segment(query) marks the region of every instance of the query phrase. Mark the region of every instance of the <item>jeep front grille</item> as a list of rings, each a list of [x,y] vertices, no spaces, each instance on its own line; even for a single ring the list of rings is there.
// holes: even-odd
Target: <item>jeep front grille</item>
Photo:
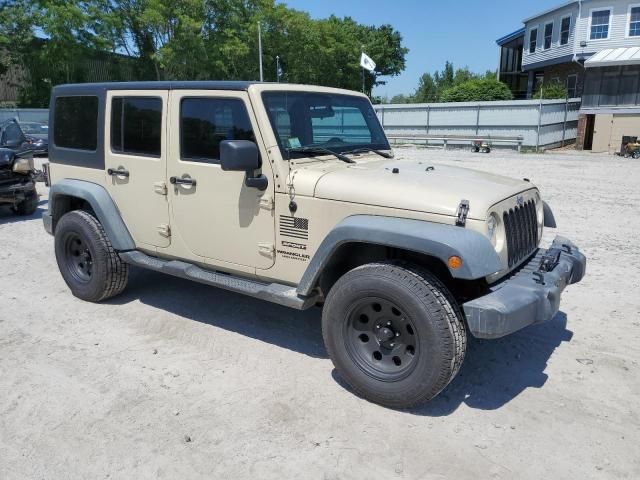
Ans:
[[[531,254],[537,248],[539,241],[536,208],[534,200],[530,200],[521,205],[504,212],[503,218],[506,236],[508,255],[508,266],[512,267]]]

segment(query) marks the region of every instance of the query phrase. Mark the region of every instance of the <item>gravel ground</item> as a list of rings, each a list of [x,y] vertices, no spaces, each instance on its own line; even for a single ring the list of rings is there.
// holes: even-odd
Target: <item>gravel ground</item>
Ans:
[[[333,370],[322,343],[319,310],[299,312],[152,272],[133,270],[126,293],[102,305],[75,300],[60,277],[53,254],[53,239],[44,232],[40,218],[47,205],[44,187],[39,211],[29,219],[0,214],[0,479],[168,478],[451,479],[505,478],[541,479],[640,478],[640,373],[640,253],[637,240],[640,229],[640,163],[615,157],[571,153],[536,155],[497,151],[487,155],[406,147],[398,149],[399,157],[414,157],[528,178],[537,183],[553,208],[560,228],[545,233],[546,243],[558,232],[574,240],[589,257],[587,278],[566,290],[560,312],[552,321],[495,341],[472,340],[460,376],[433,402],[410,412],[392,411],[369,403],[351,394]]]

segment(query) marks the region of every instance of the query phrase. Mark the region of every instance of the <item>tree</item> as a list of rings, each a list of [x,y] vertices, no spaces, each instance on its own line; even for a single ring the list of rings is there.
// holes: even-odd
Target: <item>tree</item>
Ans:
[[[265,81],[276,81],[275,58],[280,57],[285,81],[333,86],[356,90],[362,89],[362,73],[359,63],[362,48],[377,64],[374,73],[364,72],[365,90],[370,95],[373,87],[385,83],[382,77],[398,75],[404,68],[407,49],[403,47],[401,35],[389,25],[375,26],[363,25],[348,17],[313,20],[307,13],[294,10],[272,0],[53,0],[0,0],[0,36],[0,48],[13,52],[3,64],[20,64],[29,74],[29,83],[23,88],[21,104],[25,106],[42,106],[48,104],[50,86],[65,82],[81,82],[90,79],[89,61],[102,57],[108,58],[109,80],[179,79],[254,80],[259,79],[257,29],[260,21],[262,32]],[[122,58],[134,61],[127,63],[127,75],[118,70]]]
[[[433,76],[429,73],[425,73],[420,77],[419,82],[418,88],[413,96],[413,100],[417,103],[425,103],[436,102],[439,100],[438,95],[438,86]]]
[[[506,84],[498,81],[494,78],[485,78],[483,79],[472,79],[446,90],[442,96],[442,102],[460,102],[509,100],[513,99],[512,93],[509,89]]]
[[[565,99],[568,94],[566,86],[560,82],[556,80],[546,84],[542,83],[539,84],[533,98],[538,99]]]

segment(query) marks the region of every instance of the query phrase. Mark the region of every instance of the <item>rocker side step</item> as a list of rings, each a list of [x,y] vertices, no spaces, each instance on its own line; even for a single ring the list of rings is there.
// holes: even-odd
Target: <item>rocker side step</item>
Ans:
[[[295,287],[274,283],[265,283],[214,271],[207,270],[186,262],[174,260],[165,260],[147,255],[137,250],[119,253],[123,261],[144,268],[172,275],[178,277],[188,279],[234,292],[241,293],[256,298],[300,310],[304,310],[314,305],[319,299],[317,295],[305,297],[298,295]]]

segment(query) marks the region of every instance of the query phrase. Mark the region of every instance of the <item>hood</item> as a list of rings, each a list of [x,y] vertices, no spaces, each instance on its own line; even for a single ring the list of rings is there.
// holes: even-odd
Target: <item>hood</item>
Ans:
[[[470,202],[468,217],[484,221],[490,207],[503,200],[535,187],[528,182],[465,168],[440,165],[425,161],[413,160],[372,160],[349,165],[339,162],[312,162],[300,165],[295,174],[294,183],[297,193],[311,195],[320,198],[452,216],[456,214],[460,201],[464,199]]]

